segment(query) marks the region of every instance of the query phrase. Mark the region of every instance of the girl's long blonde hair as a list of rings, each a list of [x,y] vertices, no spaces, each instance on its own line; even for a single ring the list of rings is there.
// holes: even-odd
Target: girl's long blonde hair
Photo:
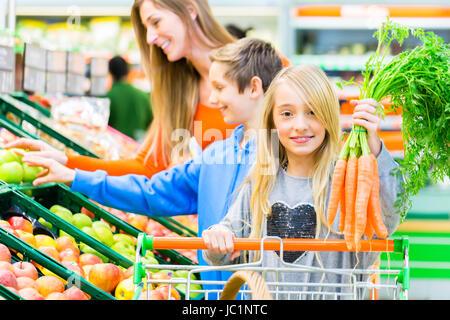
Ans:
[[[193,128],[193,121],[196,108],[199,101],[199,86],[201,78],[197,71],[188,60],[184,58],[174,62],[170,62],[162,50],[155,45],[150,46],[146,40],[146,29],[140,18],[140,6],[145,1],[150,1],[157,7],[169,10],[178,15],[185,24],[187,33],[186,40],[191,32],[197,32],[196,22],[200,30],[212,45],[211,49],[219,47],[235,40],[224,27],[220,25],[214,17],[208,4],[207,0],[135,0],[131,12],[131,19],[140,51],[143,66],[151,84],[151,99],[154,118],[142,148],[148,148],[148,152],[145,158],[145,163],[151,159],[156,162],[156,154],[160,152],[164,155],[162,160],[166,167],[170,162],[170,153],[178,141],[172,141],[171,134],[177,129],[184,129],[191,132]],[[197,11],[197,17],[195,22],[190,18],[189,5]],[[163,150],[157,150],[159,145]],[[201,41],[204,37],[198,37]]]
[[[252,216],[252,224],[250,237],[258,238],[262,236],[262,227],[265,220],[271,213],[269,202],[269,197],[274,185],[278,168],[286,164],[288,160],[286,150],[279,141],[273,119],[273,111],[275,104],[275,93],[279,85],[283,83],[288,85],[296,91],[301,99],[314,113],[323,125],[326,131],[324,141],[314,153],[315,164],[312,175],[312,189],[315,206],[317,226],[316,231],[316,239],[320,232],[321,224],[326,222],[325,216],[329,185],[332,177],[333,165],[337,158],[340,146],[341,133],[340,124],[340,110],[339,103],[336,93],[326,75],[320,68],[313,66],[294,66],[283,69],[272,82],[266,94],[260,125],[260,130],[258,136],[257,156],[256,163],[247,180],[251,182],[252,190],[250,205]]]

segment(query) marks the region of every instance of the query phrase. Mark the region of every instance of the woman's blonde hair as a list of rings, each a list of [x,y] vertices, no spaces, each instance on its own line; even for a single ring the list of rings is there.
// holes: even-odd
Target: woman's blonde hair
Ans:
[[[275,104],[275,94],[278,87],[282,84],[288,85],[298,93],[299,97],[314,113],[326,130],[324,141],[314,153],[315,162],[312,173],[312,187],[315,206],[317,226],[316,231],[316,238],[318,237],[322,223],[326,223],[325,214],[329,186],[332,176],[333,165],[337,158],[340,146],[341,133],[340,124],[340,110],[338,98],[332,85],[323,71],[318,66],[305,66],[286,67],[274,79],[266,93],[258,137],[257,156],[256,163],[247,180],[251,182],[252,190],[250,205],[252,216],[252,224],[250,237],[258,238],[262,236],[262,227],[265,220],[271,213],[269,202],[269,197],[274,185],[278,168],[287,164],[288,160],[286,150],[279,141],[273,118],[273,112]]]
[[[219,47],[235,40],[224,27],[220,25],[214,17],[208,4],[207,0],[135,0],[131,12],[131,19],[140,51],[143,66],[151,84],[151,96],[154,119],[142,147],[149,149],[145,159],[145,163],[150,159],[157,161],[156,154],[162,151],[164,165],[167,166],[170,162],[169,155],[177,142],[172,140],[171,136],[175,129],[184,129],[190,132],[193,128],[193,121],[196,108],[199,101],[199,86],[201,77],[197,71],[187,59],[183,58],[177,61],[170,62],[162,50],[155,45],[150,46],[146,39],[146,27],[142,24],[139,11],[141,4],[145,1],[150,1],[157,7],[169,10],[176,14],[185,24],[187,33],[198,31],[195,25],[195,21],[204,37],[197,37],[201,40],[205,38],[210,41],[204,45],[211,46],[211,49]],[[189,6],[196,10],[197,16],[194,23],[190,15]],[[157,150],[159,144],[163,150]]]

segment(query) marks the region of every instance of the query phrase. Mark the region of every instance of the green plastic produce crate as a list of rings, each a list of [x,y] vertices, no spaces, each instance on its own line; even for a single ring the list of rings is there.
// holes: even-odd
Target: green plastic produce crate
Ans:
[[[7,288],[0,284],[0,297],[4,298],[6,300],[24,300],[22,297],[11,291],[7,289]]]
[[[104,244],[51,212],[44,206],[28,197],[28,196],[18,191],[10,189],[0,189],[0,212],[5,212],[14,206],[16,206],[30,218],[37,220],[41,217],[52,224],[52,232],[55,234],[59,234],[58,230],[61,230],[74,238],[78,242],[83,242],[107,258],[111,262],[124,268],[127,268],[134,264],[133,262],[110,248]]]
[[[30,100],[27,94],[24,94],[26,93],[19,91],[17,91],[11,94],[13,98],[22,102],[37,110],[43,115],[47,117],[51,117],[51,111],[44,107],[38,103]]]
[[[111,295],[101,290],[73,271],[67,268],[57,261],[46,255],[19,238],[13,235],[0,227],[0,242],[12,249],[22,254],[25,260],[30,260],[35,262],[67,281],[66,287],[76,283],[82,291],[90,295],[92,300],[117,300]],[[11,295],[13,293],[5,288]],[[10,297],[14,298],[16,297],[12,296]]]
[[[15,125],[21,127],[24,121],[30,124],[37,129],[57,140],[66,146],[72,149],[82,155],[100,158],[98,155],[82,146],[76,142],[65,136],[39,120],[28,113],[20,109],[13,104],[14,99],[10,96],[0,95],[0,117],[5,121],[13,122],[7,118],[8,113],[18,118],[19,118],[20,123]]]
[[[58,204],[70,210],[74,213],[80,212],[83,207],[94,215],[94,220],[98,220],[102,219],[114,226],[116,228],[115,233],[122,231],[132,236],[137,238],[142,231],[98,206],[80,193],[72,191],[69,187],[63,184],[51,183],[35,187],[29,184],[20,186],[17,185],[13,187],[16,190],[34,198],[35,201],[46,208],[50,208],[53,204]],[[194,264],[193,261],[174,250],[159,250],[156,252],[169,259],[169,262],[155,254],[155,257],[160,264],[180,264],[189,265]],[[126,264],[126,268],[133,264],[129,259]],[[72,228],[79,229],[72,226]]]

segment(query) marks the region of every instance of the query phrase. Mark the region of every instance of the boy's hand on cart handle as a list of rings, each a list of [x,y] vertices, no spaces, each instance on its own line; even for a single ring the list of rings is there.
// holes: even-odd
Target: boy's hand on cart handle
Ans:
[[[44,183],[51,182],[64,183],[70,185],[75,177],[75,171],[64,166],[57,161],[53,159],[46,158],[26,153],[21,160],[31,166],[40,166],[46,169],[40,173],[37,178],[32,182],[35,187]]]
[[[68,159],[65,153],[51,146],[43,141],[35,139],[27,138],[20,138],[13,141],[4,146],[5,149],[18,148],[13,150],[14,152],[19,154],[23,156],[25,154],[19,149],[29,150],[29,152],[42,152],[38,155],[40,156],[53,159],[59,162],[64,165],[67,163]]]
[[[382,119],[377,115],[376,111],[379,104],[376,100],[372,99],[363,99],[361,100],[351,100],[350,103],[355,106],[354,111],[352,116],[353,124],[358,125],[364,127],[367,131],[367,141],[370,149],[376,158],[381,151],[381,140],[378,133]]]
[[[234,251],[234,235],[231,230],[224,226],[218,224],[212,226],[206,230],[203,231],[202,236],[203,240],[209,251],[213,254],[221,254],[225,255],[231,253],[230,261],[235,259],[240,255],[240,251]]]

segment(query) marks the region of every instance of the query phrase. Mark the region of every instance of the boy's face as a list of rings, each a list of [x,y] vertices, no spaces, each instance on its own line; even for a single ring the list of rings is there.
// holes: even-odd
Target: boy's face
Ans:
[[[209,102],[210,106],[216,108],[220,109],[226,123],[229,124],[245,124],[253,120],[257,107],[255,104],[258,100],[251,97],[251,87],[249,86],[240,94],[237,83],[225,77],[226,72],[229,70],[226,64],[219,62],[213,62],[210,68],[209,79],[212,87]]]

